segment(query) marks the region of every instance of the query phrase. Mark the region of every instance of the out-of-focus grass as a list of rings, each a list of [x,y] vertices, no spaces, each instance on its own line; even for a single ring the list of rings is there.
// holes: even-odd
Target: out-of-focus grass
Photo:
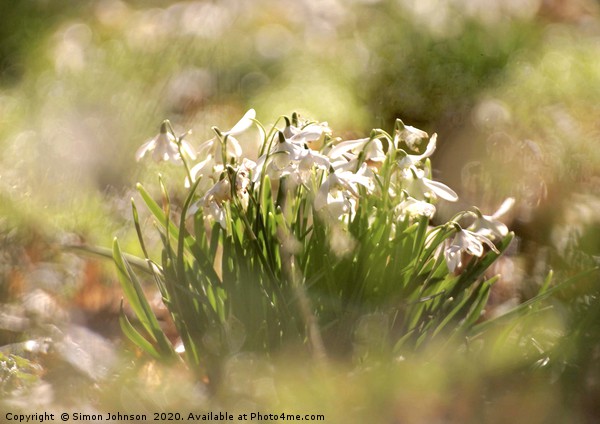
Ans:
[[[412,423],[435,422],[463,423],[498,422],[582,422],[586,411],[578,405],[564,403],[557,375],[546,355],[558,344],[565,331],[563,317],[552,311],[546,310],[525,320],[514,320],[461,347],[452,343],[429,347],[425,350],[393,361],[373,357],[360,364],[329,362],[319,364],[292,351],[284,352],[270,358],[250,353],[236,354],[227,360],[221,389],[210,397],[191,381],[185,371],[177,367],[165,369],[151,362],[139,368],[124,370],[120,378],[114,381],[114,388],[109,386],[102,399],[108,405],[138,411],[151,411],[159,405],[166,411],[177,410],[205,412],[226,411],[235,415],[254,412],[282,414],[323,414],[326,422],[393,422]]]
[[[116,371],[98,385],[91,385],[72,376],[68,376],[77,391],[67,387],[60,390],[65,397],[54,401],[52,408],[60,408],[61,402],[98,411],[120,411],[124,413],[178,412],[182,414],[226,411],[235,415],[256,412],[263,414],[323,414],[326,422],[396,422],[411,423],[434,422],[464,423],[497,422],[594,422],[594,376],[580,375],[582,355],[588,355],[588,350],[573,347],[568,314],[545,303],[533,314],[507,321],[484,334],[456,344],[430,345],[424,350],[391,360],[385,357],[369,357],[359,364],[350,360],[316,362],[292,349],[269,357],[251,353],[238,353],[226,359],[223,382],[218,392],[209,394],[201,382],[195,380],[189,370],[180,365],[164,365],[137,357],[122,357],[115,365]],[[36,382],[19,384],[24,389],[0,408],[22,408],[29,396],[35,396]]]
[[[70,17],[78,15],[86,4],[85,0],[74,5],[67,1],[59,0],[50,2],[33,0],[35,1],[11,2],[1,2],[0,10],[0,86],[3,87],[18,83],[27,71],[27,64],[32,51],[37,49],[41,40],[51,32],[54,24]]]
[[[368,70],[364,72],[366,87],[361,87],[364,101],[370,105],[370,111],[387,123],[397,116],[438,131],[443,124],[446,135],[472,106],[474,99],[480,91],[496,85],[517,52],[534,49],[538,42],[541,25],[535,19],[536,7],[535,2],[527,1],[510,3],[504,2],[493,2],[483,3],[467,1],[438,2],[432,1],[415,2],[406,0],[397,2],[385,1],[370,14],[361,15],[363,29],[362,34],[371,53]]]

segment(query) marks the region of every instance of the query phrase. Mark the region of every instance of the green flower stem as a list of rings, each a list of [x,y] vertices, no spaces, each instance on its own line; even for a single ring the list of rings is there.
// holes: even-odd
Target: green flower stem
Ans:
[[[272,266],[271,265],[265,256],[259,241],[256,235],[252,230],[252,226],[248,220],[246,213],[239,202],[238,196],[234,196],[235,204],[236,208],[243,223],[245,229],[250,238],[250,240],[255,247],[255,252],[258,256],[267,273],[268,278],[271,286],[275,291],[279,299],[283,300],[285,297],[282,291]],[[289,310],[285,312],[289,315]]]

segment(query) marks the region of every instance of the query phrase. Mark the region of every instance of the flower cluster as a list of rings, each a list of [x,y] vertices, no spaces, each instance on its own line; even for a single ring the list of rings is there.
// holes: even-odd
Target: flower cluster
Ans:
[[[361,204],[366,205],[370,199],[378,199],[373,211],[382,204],[389,208],[391,219],[407,222],[435,216],[437,199],[453,202],[458,201],[458,195],[448,186],[432,179],[430,158],[436,150],[437,136],[397,121],[392,135],[381,129],[373,130],[368,137],[351,140],[343,140],[334,137],[327,123],[304,121],[294,113],[291,118],[283,117],[281,126],[274,125],[268,132],[256,119],[256,112],[251,108],[230,130],[222,131],[213,126],[214,137],[202,143],[195,152],[182,136],[175,136],[168,122],[162,124],[160,134],[142,146],[136,154],[138,160],[150,151],[155,160],[171,160],[180,164],[184,155],[192,161],[199,157],[199,162],[187,170],[186,185],[197,187],[197,198],[188,211],[188,215],[201,213],[206,223],[217,222],[225,231],[232,208],[244,214],[252,202],[260,209],[260,190],[266,179],[289,197],[301,195],[309,205],[307,212],[311,220],[318,216],[338,232],[351,223]],[[497,219],[512,206],[513,199],[508,199],[494,215],[485,216],[477,209],[459,216],[475,219],[465,230],[455,221],[455,236],[445,244],[444,255],[449,271],[453,272],[462,266],[465,255],[481,257],[486,249],[497,251],[493,241],[508,235],[508,228]],[[256,161],[249,160],[238,137],[254,128],[262,139]]]

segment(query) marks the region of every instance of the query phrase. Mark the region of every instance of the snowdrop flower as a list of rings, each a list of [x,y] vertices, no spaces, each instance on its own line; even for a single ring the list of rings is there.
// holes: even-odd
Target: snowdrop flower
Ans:
[[[226,211],[224,207],[224,202],[231,200],[231,185],[227,176],[219,181],[211,188],[207,191],[203,197],[193,204],[188,208],[187,216],[194,215],[201,207],[203,210],[205,219],[213,220],[219,223],[223,229],[227,229],[226,220]]]
[[[503,238],[507,235],[509,231],[506,225],[497,219],[506,214],[513,206],[515,202],[515,198],[509,197],[502,204],[496,212],[490,216],[482,214],[478,208],[475,208],[476,218],[469,228],[469,230],[493,240],[497,238]]]
[[[219,137],[215,137],[201,144],[198,151],[199,156],[205,158],[189,170],[193,181],[206,176],[213,177],[222,173],[224,169],[224,159],[227,161],[231,159],[238,160],[242,154],[242,150],[239,141],[234,137],[241,134],[253,125],[256,114],[255,109],[250,109],[244,115],[230,130],[222,132],[216,130],[223,140],[227,138],[226,145],[225,158],[223,158],[223,154],[221,141]],[[190,187],[190,182],[186,180],[186,186]]]
[[[179,150],[178,141],[181,145],[181,150],[191,158],[195,160],[196,156],[192,147],[183,139],[184,135],[183,135],[177,139],[168,129],[170,125],[169,121],[165,120],[161,125],[159,134],[146,142],[137,150],[135,156],[137,161],[141,160],[148,152],[152,152],[152,158],[157,162],[169,160],[177,164],[181,163],[181,159]]]
[[[245,190],[249,187],[251,180],[250,175],[256,167],[256,163],[250,159],[244,158],[241,165],[239,167],[236,172],[236,191]]]
[[[331,165],[328,157],[309,149],[306,149],[301,152],[300,157],[298,162],[293,164],[290,173],[294,181],[298,184],[302,184],[306,185],[310,179],[313,168],[318,168],[324,170],[330,169]]]
[[[289,174],[293,168],[292,163],[300,161],[304,147],[290,142],[285,136],[283,132],[278,132],[277,135],[278,140],[272,148],[271,152],[263,154],[257,161],[256,171],[254,177],[255,183],[259,179],[263,169],[266,165],[266,173],[272,179],[278,179]]]
[[[213,178],[221,174],[225,169],[222,161],[216,161],[214,157],[209,154],[204,160],[200,162],[193,166],[190,170],[190,174],[194,182],[204,177]],[[186,176],[185,187],[190,187],[191,183]]]
[[[301,127],[292,125],[286,117],[287,124],[283,132],[284,136],[292,143],[307,147],[313,150],[320,150],[324,145],[326,140],[331,134],[331,130],[329,127],[327,122],[319,123],[310,123]]]
[[[381,162],[385,161],[385,155],[382,144],[380,139],[363,138],[361,139],[344,141],[336,145],[329,151],[328,156],[332,159],[336,159],[340,157],[344,154],[350,152],[355,156],[362,152],[364,153],[364,161]]]
[[[204,213],[204,218],[209,220],[213,220],[219,223],[222,228],[225,229],[227,228],[226,219],[226,213],[225,209],[222,204],[215,202],[217,201],[212,201],[203,207]]]
[[[209,189],[202,198],[192,205],[188,211],[188,216],[194,214],[201,208],[204,210],[204,215],[205,219],[211,219],[217,221],[225,230],[226,226],[226,213],[223,204],[232,199],[232,195],[230,177],[234,176],[235,186],[235,193],[241,204],[243,209],[247,210],[250,196],[248,190],[251,183],[251,173],[256,167],[256,163],[251,160],[244,158],[238,169],[234,169],[228,166],[227,170],[230,174],[226,175]]]
[[[424,159],[429,157],[435,152],[437,141],[437,135],[435,132],[431,137],[429,141],[426,149],[424,153],[419,155],[412,155],[408,154],[403,150],[399,150],[398,153],[399,158],[397,161],[398,166],[402,169],[408,169],[415,166],[420,163]]]
[[[425,216],[430,219],[435,215],[436,209],[434,205],[425,201],[416,199],[410,196],[405,192],[406,198],[396,206],[395,211],[398,216],[403,219],[407,216],[416,217],[421,216]]]
[[[458,195],[453,190],[443,183],[435,181],[425,177],[425,171],[411,166],[409,170],[405,171],[404,175],[407,181],[406,191],[413,197],[418,200],[441,198],[448,201],[454,202],[458,200]]]
[[[324,200],[320,200],[317,207],[317,203],[315,200],[315,210],[321,214],[321,216],[333,221],[338,221],[343,217],[348,215],[357,209],[357,200],[349,193],[343,190],[338,189],[330,192],[325,195]]]
[[[213,128],[221,137],[223,139],[227,138],[227,156],[237,158],[241,157],[242,151],[239,141],[234,137],[241,134],[251,127],[257,114],[254,109],[249,109],[244,115],[229,131],[220,131],[215,128]],[[215,158],[221,158],[221,144],[218,136],[213,138],[201,144],[198,152],[201,156],[209,154]]]
[[[493,243],[486,237],[468,230],[460,229],[455,236],[449,246],[445,249],[444,254],[449,271],[454,273],[454,271],[463,267],[468,257],[466,259],[463,254],[477,257],[481,257],[484,252],[484,244],[488,246],[494,252],[499,253],[499,252]]]
[[[245,212],[248,206],[250,197],[248,192],[251,182],[251,175],[252,171],[256,168],[256,163],[251,160],[244,158],[241,165],[238,169],[235,174],[235,187],[237,196]]]
[[[367,165],[363,165],[356,174],[349,171],[335,171],[328,176],[319,189],[315,197],[314,206],[316,211],[326,210],[333,216],[337,218],[356,209],[356,201],[360,196],[358,189],[358,185],[362,185],[371,193],[374,189],[374,185],[372,180],[364,175]]]
[[[362,163],[366,163],[369,166],[365,170],[364,174],[374,179],[373,168],[378,169],[386,157],[381,140],[373,137],[359,139],[353,140],[341,141],[327,152],[327,156],[331,159],[331,166],[337,171],[352,171],[362,166]],[[362,153],[361,157],[358,156]]]
[[[215,202],[220,204],[231,199],[230,183],[228,178],[223,178],[215,184],[212,188],[207,191],[201,200],[204,205],[205,205],[211,202]]]
[[[398,149],[400,142],[404,142],[410,150],[416,151],[419,144],[425,139],[429,137],[426,131],[424,131],[411,126],[406,125],[399,119],[397,119],[395,127],[394,144]]]
[[[310,177],[312,169],[316,167],[323,169],[329,169],[331,166],[329,158],[303,145],[292,142],[292,138],[288,139],[283,132],[278,132],[278,141],[272,149],[271,153],[262,155],[258,160],[254,177],[255,183],[260,177],[263,169],[266,165],[266,173],[271,179],[276,180],[286,176],[291,176],[296,183],[306,184]]]
[[[327,139],[327,137],[331,136],[331,130],[327,122],[315,123],[317,122],[299,122],[298,114],[294,113],[291,121],[285,116],[286,125],[283,131],[283,135],[292,143],[307,147],[314,150],[321,150]]]

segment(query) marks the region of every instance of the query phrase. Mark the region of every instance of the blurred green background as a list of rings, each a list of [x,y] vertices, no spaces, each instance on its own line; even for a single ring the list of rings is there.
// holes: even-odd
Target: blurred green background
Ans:
[[[435,178],[453,187],[461,197],[459,209],[479,205],[484,213],[492,213],[506,196],[518,199],[508,223],[520,239],[506,272],[510,276],[503,299],[525,300],[552,268],[564,279],[594,265],[600,252],[600,2],[593,0],[350,0],[211,1],[25,0],[0,2],[0,216],[2,298],[13,300],[39,283],[30,277],[32,264],[61,263],[54,292],[65,292],[84,309],[97,309],[89,299],[94,279],[112,280],[87,262],[70,263],[57,246],[76,240],[107,247],[116,234],[132,252],[136,250],[128,203],[136,181],[154,181],[157,170],[175,182],[184,179],[165,164],[135,163],[134,153],[139,145],[157,133],[160,122],[167,117],[180,131],[194,130],[188,141],[197,144],[211,137],[210,126],[228,128],[250,107],[256,108],[260,122],[272,122],[277,116],[294,112],[328,123],[340,137],[364,136],[373,126],[391,130],[396,117],[408,124],[439,134]],[[557,318],[572,349],[559,350],[557,362],[567,368],[564,387],[572,388],[595,372],[600,344],[597,282],[593,279],[561,296],[565,313]],[[583,390],[583,404],[600,392],[597,375]],[[551,388],[546,400],[561,396]]]

